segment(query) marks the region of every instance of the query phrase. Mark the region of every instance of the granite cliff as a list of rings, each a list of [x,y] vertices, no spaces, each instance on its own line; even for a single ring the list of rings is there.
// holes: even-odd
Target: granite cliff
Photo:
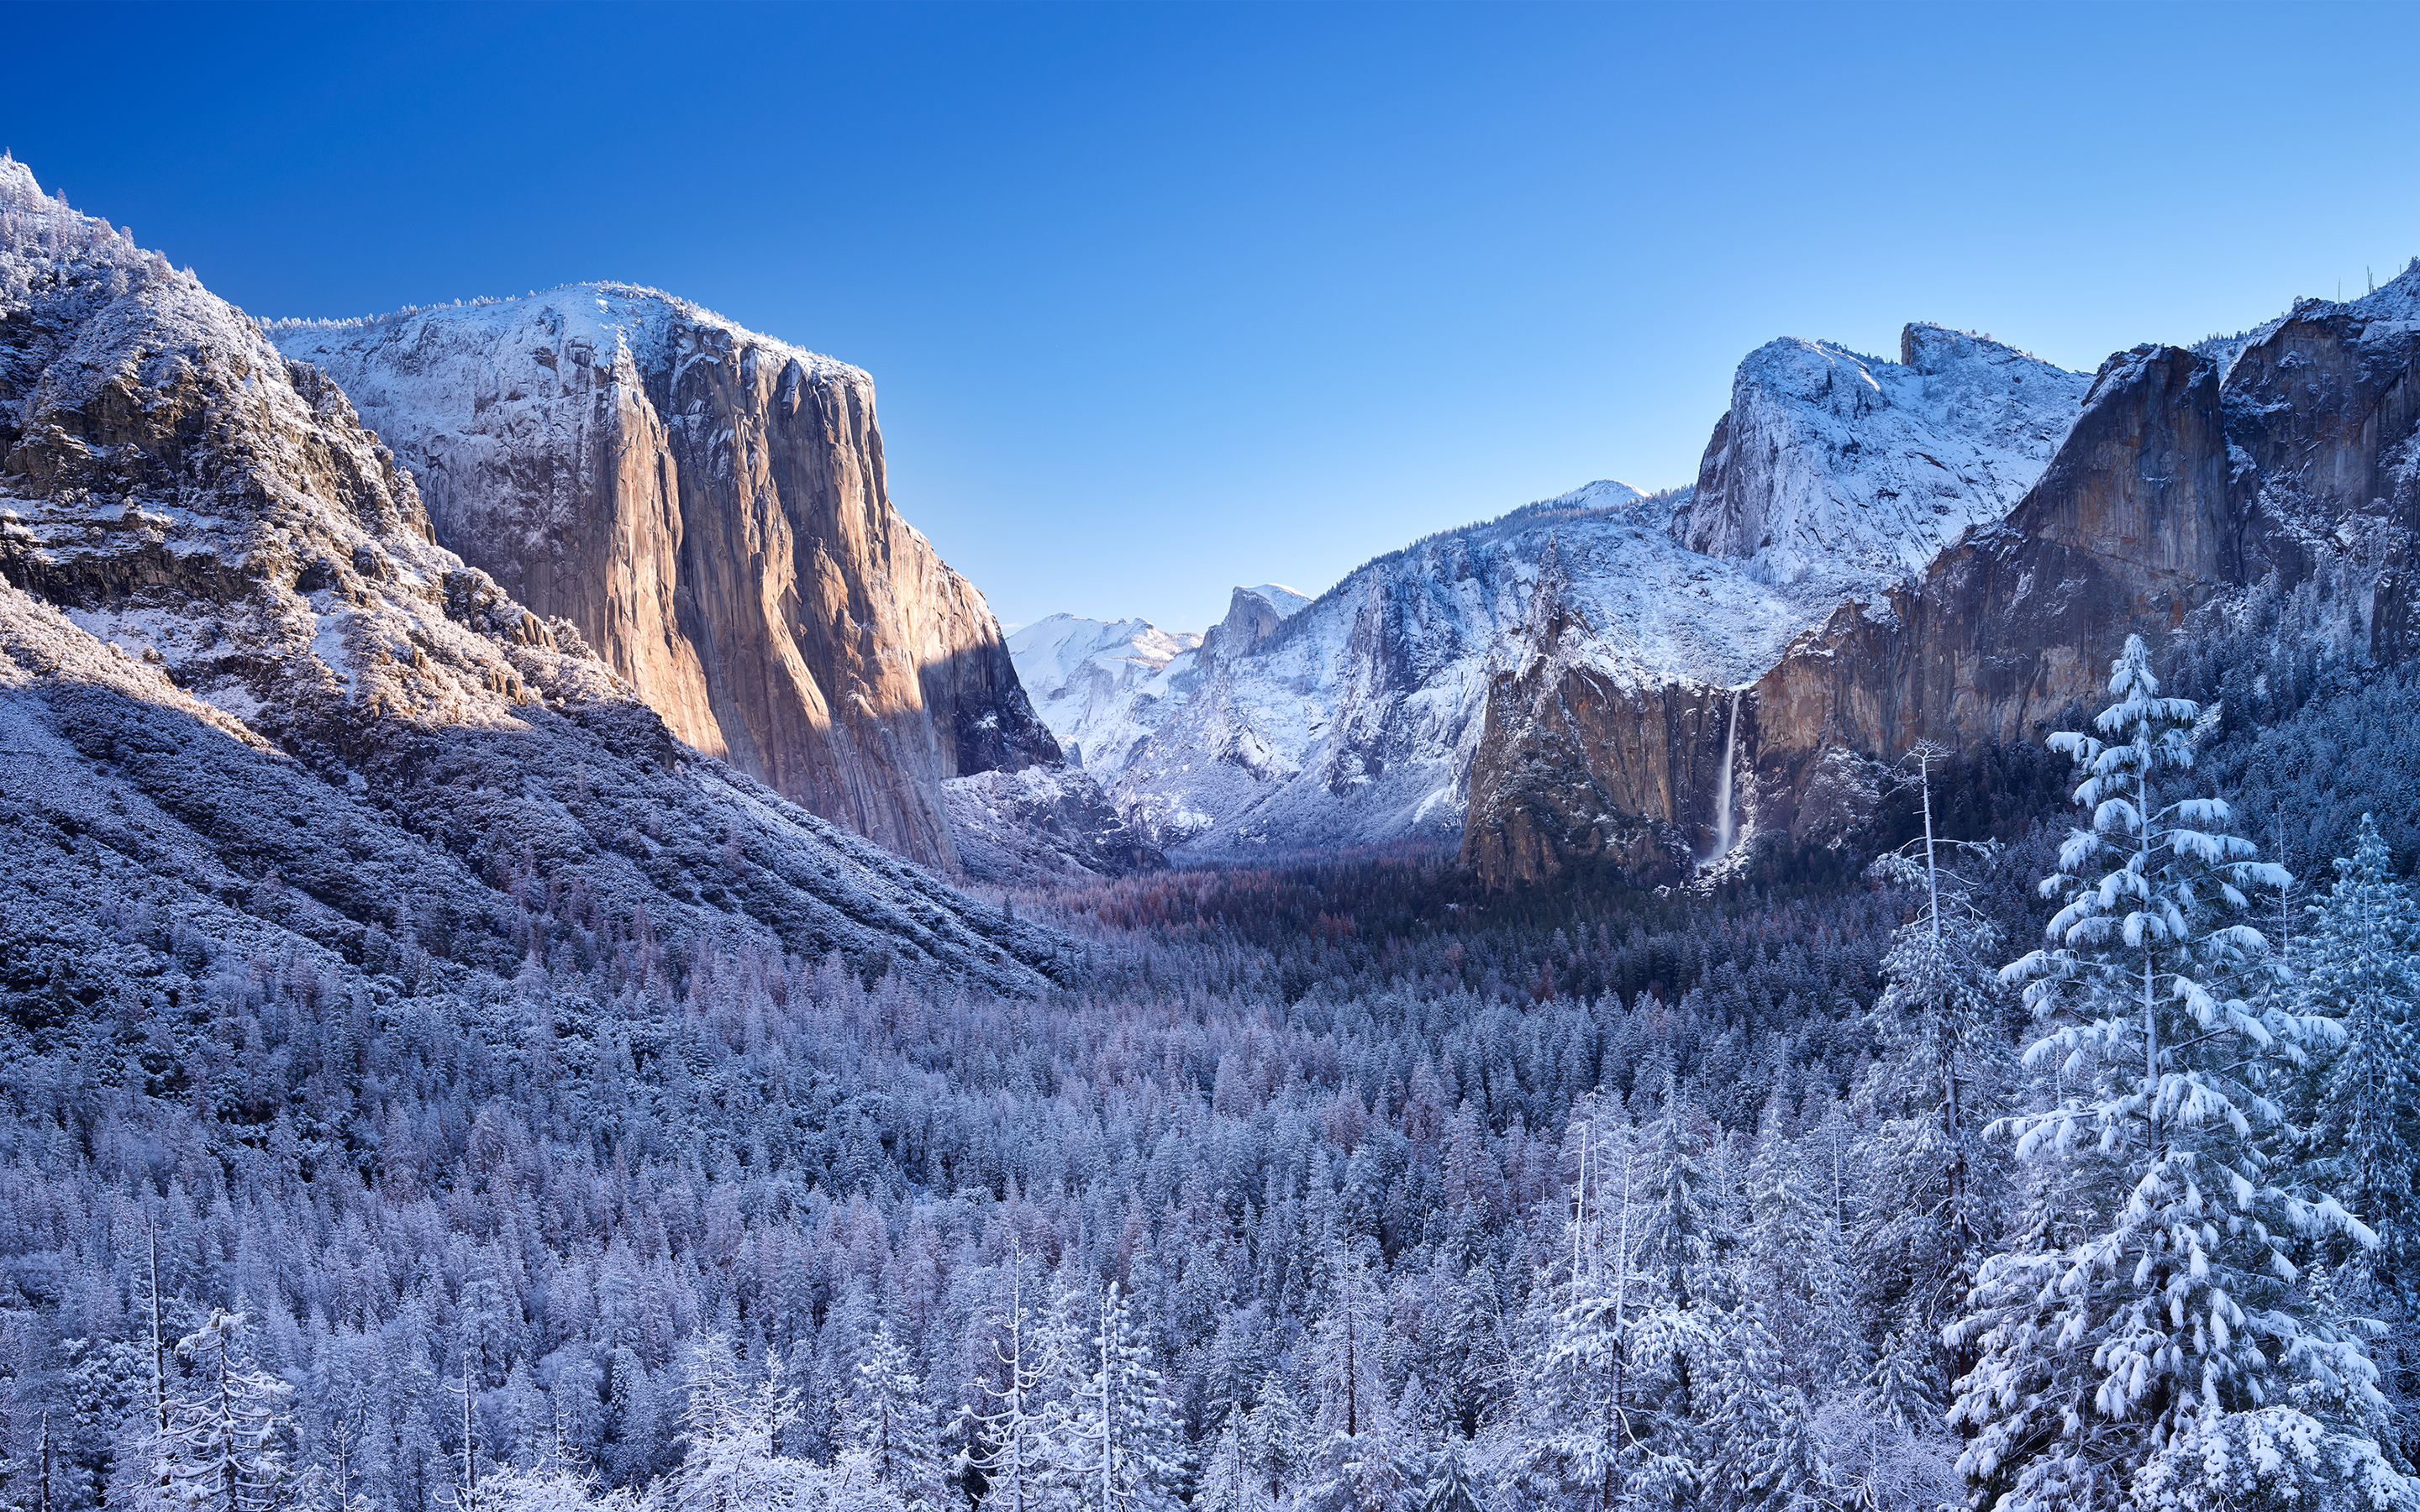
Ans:
[[[685,743],[765,782],[805,808],[927,865],[957,865],[942,784],[953,778],[1058,763],[1058,745],[1031,710],[989,607],[890,502],[872,382],[862,371],[741,329],[682,300],[626,285],[577,285],[519,299],[427,308],[350,322],[281,322],[272,330],[287,356],[323,368],[418,480],[437,539],[539,615],[567,619]]]
[[[1538,656],[1496,681],[1474,768],[1464,856],[1492,880],[1519,881],[1601,858],[1641,876],[1671,880],[1676,857],[1703,849],[1715,824],[1814,843],[1838,839],[1872,786],[1872,768],[1928,738],[1963,748],[2040,737],[2066,709],[2096,691],[2123,636],[2225,627],[2259,594],[2294,598],[2298,620],[2350,655],[2392,663],[2409,652],[2409,555],[2420,511],[2412,471],[2420,355],[2420,270],[2354,302],[2300,301],[2289,315],[2246,334],[2189,349],[2146,345],[2113,356],[2091,379],[2068,424],[2021,426],[2044,460],[2019,489],[2021,468],[1979,477],[1963,527],[1915,572],[1842,592],[1835,608],[1740,690],[1733,719],[1715,717],[1704,690],[1676,685],[1612,704],[1590,657]],[[1759,570],[1775,548],[1752,521],[1803,518],[1801,480],[1837,475],[1841,456],[1885,451],[1867,414],[1853,411],[1845,431],[1764,424],[1744,469],[1739,398],[1716,431],[1681,534]],[[1658,854],[1638,840],[1652,831],[1666,840]]]
[[[489,992],[529,958],[620,952],[651,980],[710,951],[929,971],[1030,992],[1061,962],[1065,941],[972,903],[926,872],[804,811],[725,764],[685,748],[566,618],[538,614],[436,541],[414,483],[322,372],[282,356],[254,321],[107,224],[44,197],[25,166],[0,156],[0,821],[13,893],[0,915],[0,980],[73,1011],[103,996],[166,989],[115,976],[111,918],[169,919],[195,960],[275,961],[391,1004],[396,993]]]

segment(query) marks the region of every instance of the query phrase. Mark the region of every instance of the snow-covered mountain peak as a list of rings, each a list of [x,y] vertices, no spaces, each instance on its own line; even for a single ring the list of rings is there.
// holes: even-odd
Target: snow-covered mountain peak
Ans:
[[[1679,527],[1683,542],[1701,553],[1744,562],[1751,575],[1769,583],[1837,582],[1843,586],[1916,573],[1969,527],[2001,519],[2035,483],[2072,424],[2091,381],[1989,338],[1929,324],[1912,324],[1902,333],[1900,362],[1893,363],[1823,341],[1779,339],[1751,352],[1737,369],[1731,405],[1708,448],[1694,498]]]
[[[1265,602],[1281,617],[1288,617],[1312,602],[1315,596],[1304,594],[1283,584],[1267,583],[1248,587],[1238,586],[1236,594],[1249,594]]]
[[[383,363],[396,375],[436,368],[463,349],[499,358],[498,379],[513,386],[547,383],[568,364],[612,370],[616,350],[631,353],[642,370],[675,370],[692,361],[717,358],[712,346],[745,351],[755,361],[797,362],[810,378],[838,374],[871,382],[861,370],[830,357],[754,332],[680,297],[643,285],[610,281],[569,284],[522,296],[457,301],[347,319],[281,319],[265,322],[265,329],[291,355],[307,358],[316,350],[354,355],[372,348],[406,349],[424,360]],[[692,349],[671,350],[681,340]]]

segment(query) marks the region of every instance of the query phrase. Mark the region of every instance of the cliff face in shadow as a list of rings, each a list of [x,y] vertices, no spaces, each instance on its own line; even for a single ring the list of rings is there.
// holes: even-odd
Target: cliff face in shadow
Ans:
[[[2420,512],[2412,457],[2420,424],[2420,272],[2355,302],[2309,301],[2247,337],[2197,349],[2140,346],[2104,363],[2048,465],[2003,520],[1977,525],[1901,583],[1846,598],[1745,688],[1735,801],[1753,829],[1805,840],[1838,817],[1832,793],[1846,756],[1887,762],[1926,738],[1962,746],[2040,738],[2069,704],[2095,698],[2127,633],[2161,642],[2188,626],[2214,623],[2255,588],[2304,594],[2340,645],[2382,663],[2401,660],[2411,645],[2408,560]],[[1704,706],[1703,688],[1630,689],[1610,700],[1585,661],[1546,657],[1496,682],[1473,779],[1464,857],[1496,882],[1528,880],[1606,853],[1608,837],[1661,832],[1663,846],[1639,848],[1627,870],[1643,880],[1668,880],[1672,856],[1701,847],[1714,780],[1702,719],[1675,721],[1671,707]],[[1736,440],[1718,430],[1710,456]]]
[[[577,285],[521,300],[424,310],[354,323],[289,323],[274,332],[288,356],[324,367],[417,477],[439,539],[538,613],[567,618],[685,742],[758,778],[810,810],[928,865],[956,864],[940,783],[951,778],[1058,761],[1057,744],[1032,714],[986,603],[890,504],[872,381],[860,370],[747,332],[677,299],[623,285]]]

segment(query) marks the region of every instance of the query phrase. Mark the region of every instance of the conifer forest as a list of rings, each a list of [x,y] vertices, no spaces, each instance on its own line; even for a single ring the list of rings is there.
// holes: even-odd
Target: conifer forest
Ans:
[[[2243,640],[2183,645],[2170,668],[2130,641],[2101,701],[2043,744],[1910,758],[1868,853],[1769,847],[1717,886],[1643,890],[1603,877],[1492,892],[1417,848],[1196,868],[996,898],[1067,941],[1050,989],[1017,997],[858,957],[728,953],[609,910],[554,876],[514,873],[509,921],[404,917],[365,964],[226,949],[136,898],[101,920],[109,958],[43,973],[10,941],[0,1190],[0,1500],[11,1508],[838,1508],[932,1512],[1473,1512],[1474,1508],[2409,1507],[2420,1439],[2420,1235],[2412,1208],[2420,1141],[2420,911],[2405,880],[2420,841],[2420,681]]]

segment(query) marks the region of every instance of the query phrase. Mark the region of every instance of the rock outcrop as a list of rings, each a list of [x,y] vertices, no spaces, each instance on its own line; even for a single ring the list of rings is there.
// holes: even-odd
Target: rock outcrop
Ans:
[[[1755,678],[1740,702],[1741,749],[1734,801],[1753,827],[1807,841],[1838,826],[1834,790],[1855,761],[1892,760],[1924,738],[1964,747],[2040,737],[2071,705],[2094,696],[2127,633],[2161,639],[2224,622],[2254,589],[2301,593],[2334,641],[2356,655],[2393,663],[2410,653],[2409,559],[2420,515],[2413,468],[2420,403],[2420,264],[2413,271],[2358,302],[2300,301],[2291,314],[2242,337],[2193,349],[2141,346],[2104,363],[2047,463],[2002,519],[1978,518],[1913,576],[1850,594]],[[1612,715],[1585,657],[1544,661],[1497,683],[1474,774],[1465,856],[1493,880],[1516,882],[1607,854],[1638,876],[1668,876],[1668,868],[1624,838],[1642,824],[1700,835],[1714,785],[1701,716],[1680,733],[1656,698],[1636,699]],[[1750,560],[1767,548],[1741,522],[1802,516],[1798,483],[1868,449],[1865,436],[1802,427],[1800,440],[1765,442],[1756,470],[1742,470],[1736,410],[1710,445],[1699,497],[1682,519],[1691,539]],[[1674,687],[1659,696],[1690,707],[1691,689]],[[1637,774],[1679,772],[1661,786]]]
[[[996,770],[950,780],[943,788],[963,872],[974,882],[996,884],[1081,881],[1165,870],[1168,857],[1124,821],[1095,779],[1077,766],[1030,766],[1015,773]]]
[[[438,539],[540,615],[567,619],[684,742],[767,783],[805,808],[927,865],[956,864],[940,784],[954,777],[1057,762],[1058,747],[1030,708],[989,607],[890,503],[872,380],[859,369],[755,334],[667,294],[619,285],[577,285],[521,299],[428,308],[351,322],[282,322],[273,332],[287,355],[324,368],[417,478]]]
[[[1736,372],[1730,410],[1718,421],[1677,533],[1692,550],[1745,563],[1752,575],[1770,582],[1826,581],[1852,589],[1875,579],[1916,575],[1966,529],[2003,518],[2039,477],[2072,423],[2089,380],[1987,338],[1914,323],[1902,332],[1899,363],[1860,355],[1828,343],[1785,338],[1751,352]]]
[[[643,976],[675,946],[930,970],[1029,992],[1058,965],[1065,941],[976,904],[915,867],[809,814],[725,764],[685,748],[566,619],[537,614],[435,540],[414,484],[322,373],[284,358],[255,322],[106,225],[43,197],[25,167],[0,156],[0,811],[13,894],[0,916],[0,980],[36,971],[88,985],[110,948],[92,920],[137,902],[262,959],[378,976],[388,998],[406,964],[409,990],[501,982],[532,952],[627,949]]]

